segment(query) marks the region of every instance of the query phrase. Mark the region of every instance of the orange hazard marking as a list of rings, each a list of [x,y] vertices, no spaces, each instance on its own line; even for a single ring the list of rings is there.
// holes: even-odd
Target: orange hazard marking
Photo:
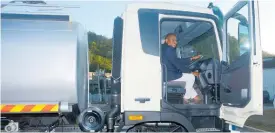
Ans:
[[[23,104],[9,105],[5,105],[1,104],[1,113],[31,113],[48,112],[58,112],[59,107],[58,104],[43,104],[27,105]]]
[[[10,112],[11,110],[15,105],[8,105],[4,106],[1,110],[1,112]]]

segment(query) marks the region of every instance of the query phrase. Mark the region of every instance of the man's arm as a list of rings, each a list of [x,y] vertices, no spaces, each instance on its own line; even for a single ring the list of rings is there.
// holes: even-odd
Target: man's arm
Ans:
[[[169,57],[167,57],[170,62],[174,65],[180,70],[183,72],[183,73],[188,71],[190,69],[186,66],[190,63],[191,59],[189,58],[178,58],[176,54],[176,51],[173,49],[169,48],[168,50],[167,48],[166,55]]]

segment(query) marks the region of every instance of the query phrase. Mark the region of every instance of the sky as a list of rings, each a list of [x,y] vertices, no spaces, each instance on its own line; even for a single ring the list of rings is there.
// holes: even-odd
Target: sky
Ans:
[[[88,0],[70,0],[72,1],[64,0],[43,0],[49,4],[60,5],[64,6],[77,7],[79,8],[66,8],[64,11],[70,14],[72,20],[76,20],[82,24],[88,31],[92,31],[98,34],[103,35],[107,37],[112,37],[113,23],[114,18],[121,15],[124,11],[127,5],[131,3],[148,1],[151,2],[169,2],[179,4],[185,4],[193,6],[198,6],[207,7],[210,1],[213,2],[219,6],[223,7],[223,12],[226,12],[231,7],[234,5],[236,0],[122,0],[118,1],[114,0],[114,1],[110,0],[108,1],[104,0],[100,1]],[[9,1],[11,0],[2,0],[5,1],[1,3],[4,3]]]
[[[208,6],[209,2],[213,2],[215,5],[219,6],[223,13],[224,14],[228,12],[234,5],[238,0],[128,0],[114,1],[110,0],[108,1],[104,0],[100,1],[88,0],[70,0],[72,1],[64,0],[43,0],[50,4],[55,4],[64,6],[79,7],[77,8],[66,8],[65,12],[67,12],[71,15],[71,19],[77,21],[83,25],[87,31],[91,31],[97,34],[107,36],[105,37],[111,38],[113,29],[113,21],[116,17],[121,15],[124,11],[127,5],[128,4],[136,2],[143,2],[147,1],[154,2],[158,2],[163,1],[178,4],[184,5],[185,4],[193,6],[197,6],[206,7]],[[263,47],[264,50],[275,54],[275,49],[274,44],[267,42]],[[273,9],[275,7],[271,7],[266,10]],[[267,33],[266,37],[271,34],[272,33]],[[7,2],[7,0],[3,0],[5,1],[1,3]],[[267,27],[266,30],[270,30]],[[273,31],[273,35],[275,34]],[[273,37],[268,37],[271,38]]]
[[[80,8],[76,8],[68,9],[68,11],[71,15],[73,20],[77,20],[83,24],[86,28],[88,30],[108,37],[112,37],[113,22],[114,18],[121,15],[125,9],[128,3],[141,2],[140,0],[116,1],[87,1],[89,0],[83,1],[62,1],[44,0],[50,4],[70,5],[79,7]],[[185,4],[197,6],[207,7],[210,1],[212,1],[216,4],[225,8],[222,9],[225,11],[229,10],[229,8],[235,4],[234,0],[229,1],[227,0],[192,0],[194,1],[188,0],[166,0],[166,2],[168,2],[180,4]],[[154,0],[149,1],[151,2]]]

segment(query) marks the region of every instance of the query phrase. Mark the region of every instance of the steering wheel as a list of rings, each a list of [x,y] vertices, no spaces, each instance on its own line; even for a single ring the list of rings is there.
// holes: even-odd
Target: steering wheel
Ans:
[[[194,61],[189,65],[189,68],[192,72],[194,70],[199,62],[203,57],[203,55],[201,55],[200,58]]]

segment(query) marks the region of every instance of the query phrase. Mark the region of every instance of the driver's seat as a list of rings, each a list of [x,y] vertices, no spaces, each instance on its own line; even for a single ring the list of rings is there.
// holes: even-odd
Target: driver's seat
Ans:
[[[185,88],[184,88],[180,85],[176,83],[172,82],[168,82],[166,78],[167,73],[165,64],[162,64],[162,68],[163,76],[162,74],[163,80],[163,86],[162,90],[163,94],[163,98],[168,102],[172,104],[183,104],[183,97],[185,93]]]
[[[185,88],[181,87],[183,86],[176,83],[170,82],[167,81],[167,68],[166,64],[163,63],[163,56],[161,56],[161,64],[163,83],[163,99],[164,99],[168,102],[172,104],[182,104],[183,102],[183,97],[185,93]],[[177,56],[181,55],[179,54],[181,53],[177,53]],[[181,51],[176,51],[179,52]]]
[[[182,104],[183,102],[183,96],[184,96],[186,91],[185,88],[184,89],[181,85],[173,83],[174,82],[166,82],[166,87],[167,95],[166,93],[167,99],[167,100],[169,103],[176,104]]]

